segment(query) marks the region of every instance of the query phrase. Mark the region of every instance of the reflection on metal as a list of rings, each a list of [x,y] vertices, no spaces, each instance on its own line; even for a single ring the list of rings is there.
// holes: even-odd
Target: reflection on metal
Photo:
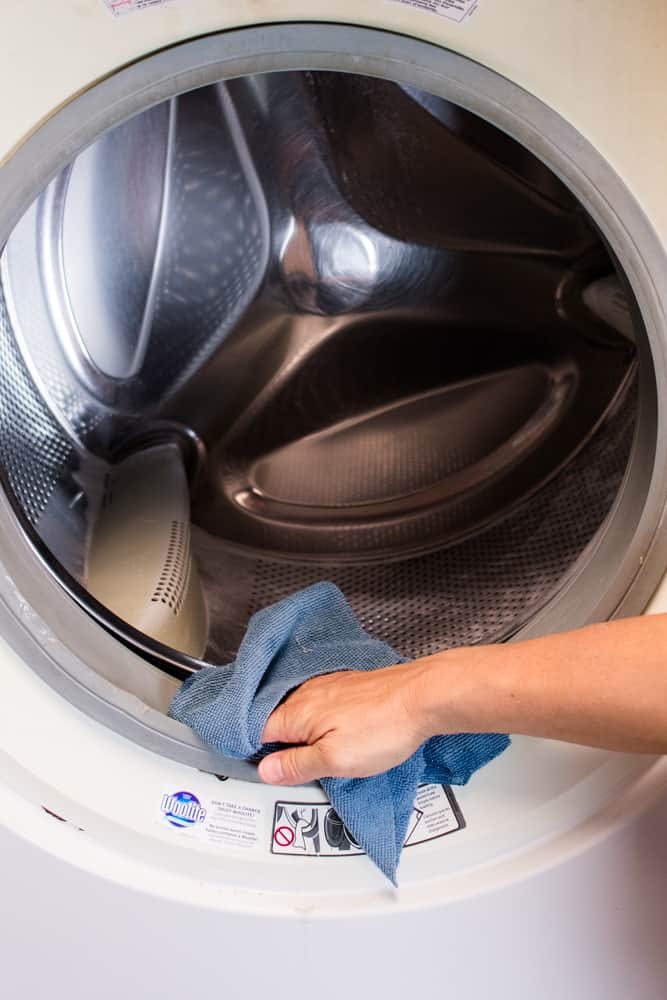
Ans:
[[[13,327],[31,375],[67,433],[87,449],[102,453],[134,423],[160,408],[225,338],[254,297],[265,273],[268,248],[266,213],[233,108],[222,91],[215,88],[151,110],[101,138],[57,178],[21,221],[8,243],[3,262],[3,280]]]
[[[164,253],[173,163],[177,102],[172,101],[131,120],[86,149],[53,187],[63,191],[55,200],[60,211],[52,220],[51,243],[60,244],[59,262],[62,268],[54,295],[60,290],[66,307],[62,314],[62,331],[73,338],[68,355],[79,377],[95,386],[94,375],[126,380],[136,375],[141,369],[152,327]]]
[[[339,558],[357,558],[365,551],[368,556],[438,546],[500,511],[499,486],[511,473],[519,480],[516,467],[544,441],[563,418],[576,386],[576,370],[566,366],[560,371],[534,364],[478,377],[405,398],[340,421],[260,455],[243,469],[229,469],[225,482],[229,503],[243,509],[247,523],[230,508],[225,518],[232,530],[252,544],[252,533],[261,530],[274,549],[335,551]],[[485,489],[489,495],[475,515],[468,500]],[[449,510],[448,524],[436,529],[431,513]],[[513,496],[512,486],[506,485],[506,493]]]
[[[198,472],[191,512],[202,545],[212,635],[231,635],[249,613],[221,583],[216,592],[213,552],[225,550],[217,565],[267,556],[299,562],[326,576],[333,565],[401,560],[408,580],[413,559],[451,549],[501,521],[554,478],[605,428],[632,386],[635,353],[626,330],[592,302],[590,289],[610,287],[611,261],[584,213],[552,173],[511,139],[453,104],[381,80],[325,73],[281,73],[232,81],[193,92],[147,112],[102,137],[52,182],[19,224],[3,253],[4,336],[63,453],[38,505],[12,465],[9,480],[45,542],[83,586],[98,572],[105,476],[122,460],[140,467],[166,431],[179,437]],[[577,544],[584,548],[606,514],[622,467],[603,477],[604,502]],[[543,589],[529,598],[534,609],[554,591],[554,569]],[[141,632],[160,637],[127,609],[121,615]],[[190,654],[199,643],[178,641],[161,638]],[[577,556],[565,545],[561,576]],[[26,444],[23,436],[16,447],[38,453],[39,440]],[[566,533],[568,518],[551,512]],[[494,609],[503,595],[488,593]]]
[[[582,299],[587,308],[604,324],[606,324],[634,342],[634,326],[631,311],[630,303],[617,276],[612,274],[593,281],[583,292]]]

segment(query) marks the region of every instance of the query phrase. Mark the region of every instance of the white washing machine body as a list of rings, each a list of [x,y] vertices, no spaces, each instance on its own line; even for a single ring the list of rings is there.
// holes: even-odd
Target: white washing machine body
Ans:
[[[471,997],[663,998],[667,984],[667,875],[667,766],[658,760],[522,738],[451,799],[439,788],[423,794],[427,828],[404,853],[397,892],[352,848],[342,857],[297,850],[288,810],[327,811],[320,788],[274,789],[225,773],[229,768],[160,715],[177,683],[149,667],[140,690],[120,690],[114,675],[88,669],[100,650],[131,668],[134,655],[78,608],[10,533],[2,543],[3,574],[0,811],[0,945],[7,996],[182,996],[209,990],[235,997],[290,997],[294,991],[392,998],[427,991],[464,991]],[[173,94],[225,76],[293,68],[333,69],[383,75],[391,63],[395,78],[456,96],[462,105],[490,117],[549,163],[583,200],[634,285],[658,369],[667,344],[663,299],[666,293],[667,199],[664,188],[667,10],[656,0],[631,13],[598,0],[591,3],[419,3],[379,0],[361,8],[348,0],[220,3],[215,0],[115,4],[101,0],[68,0],[46,6],[31,0],[7,5],[3,17],[0,197],[4,200],[3,238],[49,177],[102,130]],[[560,622],[573,625],[618,612],[667,611],[662,510],[639,518],[618,565],[609,563],[609,580],[593,565],[578,592],[563,602]],[[659,499],[665,487],[656,464],[643,488]],[[494,72],[495,93],[477,85],[479,69]],[[614,545],[618,519],[598,546]],[[664,428],[657,419],[656,455],[663,446]],[[634,590],[625,586],[632,561]]]

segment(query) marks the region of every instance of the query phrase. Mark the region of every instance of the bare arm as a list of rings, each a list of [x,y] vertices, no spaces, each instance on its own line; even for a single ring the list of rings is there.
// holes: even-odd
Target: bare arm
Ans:
[[[462,648],[371,673],[340,673],[314,679],[297,690],[272,715],[265,728],[264,740],[302,744],[268,757],[260,766],[260,777],[275,784],[292,784],[327,776],[364,776],[383,771],[405,760],[425,740],[436,734],[491,731],[538,736],[618,750],[667,754],[667,614],[595,625],[576,631],[514,644]]]

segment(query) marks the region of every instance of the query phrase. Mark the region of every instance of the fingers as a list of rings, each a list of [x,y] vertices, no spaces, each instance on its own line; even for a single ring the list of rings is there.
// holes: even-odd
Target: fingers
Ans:
[[[278,743],[299,742],[298,737],[291,733],[288,727],[288,714],[285,709],[285,705],[281,705],[270,715],[265,725],[261,739],[263,744]]]
[[[408,708],[405,695],[407,667],[401,665],[368,674],[362,672],[336,673],[309,680],[290,694],[268,719],[261,738],[263,744],[283,744],[285,748],[269,755],[259,766],[259,776],[265,782],[277,785],[295,785],[326,777],[364,777],[386,771],[409,757],[423,740]]]
[[[267,783],[277,785],[294,785],[306,783],[326,776],[326,762],[320,747],[316,744],[312,746],[293,747],[270,755],[260,762],[258,770],[260,778]]]
[[[285,701],[276,708],[267,720],[261,738],[263,744],[276,743],[292,743],[296,744],[314,742],[312,728],[309,722],[321,715],[321,709],[318,708],[320,700],[317,696],[319,677],[306,682],[288,695]]]
[[[349,682],[351,674],[347,672],[336,672],[307,680],[291,692],[283,703],[276,708],[267,721],[261,738],[263,744],[274,743],[313,743],[323,730],[323,721],[331,704],[331,691],[337,689],[340,683]]]

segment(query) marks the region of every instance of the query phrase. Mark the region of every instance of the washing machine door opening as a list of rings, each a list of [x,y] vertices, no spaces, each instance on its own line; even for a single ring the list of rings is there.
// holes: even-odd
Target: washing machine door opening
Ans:
[[[321,578],[336,581],[367,629],[409,657],[452,646],[507,640],[536,622],[593,559],[626,477],[636,432],[644,325],[630,283],[583,204],[543,161],[507,133],[460,105],[402,82],[348,73],[297,70],[220,81],[164,100],[105,132],[52,178],[14,228],[2,252],[0,310],[3,481],[22,531],[75,602],[143,660],[180,679],[201,666],[231,661],[253,611]]]

